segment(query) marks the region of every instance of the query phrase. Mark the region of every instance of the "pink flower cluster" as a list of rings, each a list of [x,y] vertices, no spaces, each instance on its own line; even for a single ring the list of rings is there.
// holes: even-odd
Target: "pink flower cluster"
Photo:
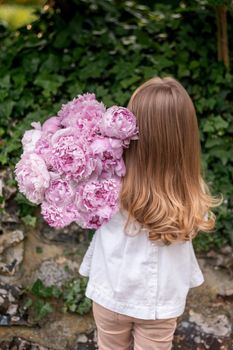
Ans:
[[[63,105],[57,115],[50,118],[42,124],[34,122],[30,125],[34,128],[25,132],[22,139],[23,151],[21,158],[15,167],[15,175],[19,189],[30,201],[36,204],[41,204],[41,211],[42,215],[49,225],[58,228],[66,226],[74,221],[84,228],[97,228],[109,220],[118,208],[121,177],[125,175],[125,165],[122,157],[124,148],[129,146],[130,140],[139,138],[135,115],[126,108],[115,106],[106,109],[103,103],[96,100],[95,94],[86,93]]]

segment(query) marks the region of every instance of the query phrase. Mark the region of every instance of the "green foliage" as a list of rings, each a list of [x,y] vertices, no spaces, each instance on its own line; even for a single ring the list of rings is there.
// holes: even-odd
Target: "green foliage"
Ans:
[[[39,299],[35,301],[34,306],[34,307],[36,314],[35,320],[38,321],[39,321],[44,318],[50,313],[54,311],[50,303],[42,301],[42,300]]]
[[[32,286],[31,291],[35,296],[40,297],[46,298],[51,297],[55,297],[57,298],[61,296],[62,292],[55,286],[45,286],[41,280],[39,279],[37,279]]]
[[[39,246],[36,246],[36,253],[38,254],[42,254],[43,252],[43,248]]]
[[[35,228],[37,223],[37,219],[35,215],[35,211],[37,206],[28,200],[22,193],[18,192],[16,193],[15,199],[18,205],[18,209],[17,213],[25,225],[28,226]]]
[[[74,312],[80,315],[84,315],[90,311],[92,304],[91,300],[85,296],[85,292],[87,284],[87,278],[83,278],[73,279],[66,282],[62,287],[58,287],[54,285],[49,286],[45,286],[41,279],[37,279],[32,285],[25,289],[26,295],[27,293],[27,298],[24,304],[24,309],[30,309],[34,312],[35,316],[35,320],[38,321],[45,317],[56,309],[65,312]],[[60,301],[60,306],[56,305],[56,308],[52,305],[55,304],[54,300]]]
[[[34,228],[36,227],[36,224],[37,220],[35,216],[27,215],[20,218],[22,219],[22,220],[25,225],[30,226]]]
[[[87,283],[87,279],[83,278],[82,279],[78,279],[71,281],[67,283],[64,289],[63,296],[64,304],[63,311],[67,311],[76,312],[81,315],[82,315],[88,312],[91,308],[92,303],[90,299],[84,296],[84,295],[86,288]]]
[[[62,104],[79,94],[88,91],[92,92],[108,106],[114,104],[126,105],[132,92],[141,82],[156,75],[164,76],[169,75],[176,77],[186,87],[194,102],[197,111],[203,154],[203,172],[213,194],[223,193],[225,199],[223,205],[215,211],[217,218],[217,232],[210,235],[200,235],[196,244],[200,247],[218,246],[232,241],[233,223],[233,190],[232,186],[233,170],[232,148],[233,114],[232,92],[233,80],[232,70],[226,69],[222,63],[217,62],[216,24],[214,7],[208,1],[158,2],[147,2],[150,6],[139,4],[135,1],[124,1],[104,0],[94,1],[76,0],[77,10],[69,21],[65,22],[57,11],[52,10],[40,13],[40,19],[32,23],[32,30],[23,28],[11,34],[7,32],[1,33],[0,72],[0,132],[2,140],[0,144],[0,164],[13,167],[18,160],[22,149],[20,141],[25,130],[31,128],[30,123],[34,121],[43,121],[49,117],[56,114]],[[229,42],[232,43],[232,21],[229,20]],[[23,216],[32,214],[24,211]]]

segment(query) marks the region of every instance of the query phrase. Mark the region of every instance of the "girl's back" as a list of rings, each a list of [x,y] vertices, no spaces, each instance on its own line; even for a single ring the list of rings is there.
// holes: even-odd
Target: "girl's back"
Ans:
[[[122,181],[121,195],[119,199],[119,210],[109,222],[96,231],[79,270],[80,274],[89,277],[85,295],[93,300],[93,311],[96,322],[100,349],[129,349],[134,338],[135,349],[170,349],[177,318],[184,311],[187,294],[190,288],[200,285],[204,280],[195,256],[191,240],[200,231],[211,231],[215,225],[215,215],[210,210],[221,203],[221,199],[212,197],[202,175],[200,156],[201,151],[197,119],[192,101],[186,91],[178,81],[169,77],[161,79],[157,77],[151,79],[139,87],[131,97],[128,107],[136,116],[139,133],[139,140],[133,140],[124,154],[126,174]],[[122,322],[111,323],[116,315]],[[121,336],[116,338],[116,329],[118,329]],[[161,333],[161,328],[167,330],[167,334]]]
[[[204,279],[196,259],[191,241],[180,242],[176,242],[170,245],[166,245],[161,241],[157,240],[153,242],[148,239],[148,232],[140,230],[139,225],[132,224],[131,229],[133,236],[125,235],[124,230],[124,226],[126,222],[127,216],[125,212],[119,211],[114,216],[109,223],[103,225],[95,234],[82,263],[79,271],[81,275],[89,276],[89,279],[86,291],[86,296],[105,307],[113,311],[128,315],[128,316],[151,320],[177,317],[184,312],[186,298],[189,288],[195,287],[203,283]]]

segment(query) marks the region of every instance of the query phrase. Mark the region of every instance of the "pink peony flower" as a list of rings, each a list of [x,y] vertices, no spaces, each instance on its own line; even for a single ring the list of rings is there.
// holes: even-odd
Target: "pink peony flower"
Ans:
[[[26,152],[33,152],[35,148],[35,146],[37,142],[41,137],[42,135],[42,131],[38,129],[30,129],[32,130],[25,131],[25,132],[21,141],[23,146],[23,151]]]
[[[96,161],[96,166],[97,174],[103,177],[108,177],[114,175],[122,176],[125,175],[125,166],[122,157],[123,149],[121,140],[100,136],[96,136],[95,140],[90,144],[90,148]]]
[[[88,213],[90,214],[86,216],[85,219],[82,224],[83,227],[91,229],[97,229],[102,225],[110,220],[114,213],[115,212],[106,207],[106,212],[98,213]]]
[[[49,186],[50,176],[45,163],[43,159],[38,155],[34,153],[26,153],[22,155],[20,160],[17,164],[15,170],[16,180],[17,180],[20,192],[24,193],[27,198],[33,203],[38,204],[42,202],[44,198],[44,193],[46,189]]]
[[[95,162],[92,157],[88,149],[88,145],[86,141],[78,136],[75,128],[70,127],[59,130],[52,136],[51,141],[51,145],[52,149],[51,154],[51,162],[53,170],[58,172],[60,174],[65,174],[66,177],[71,179],[72,178],[78,181],[86,178],[91,175],[91,174],[95,168]]]
[[[58,130],[60,130],[61,126],[58,117],[52,117],[45,121],[41,129],[42,131],[41,138],[36,142],[34,152],[39,155],[43,158],[48,168],[48,170],[52,170],[51,157],[52,151],[51,142],[51,138],[54,133]]]
[[[79,133],[88,138],[92,138],[98,131],[98,125],[102,118],[103,113],[106,111],[104,104],[97,101],[94,94],[88,94],[81,95],[66,104],[62,104],[62,109],[58,113],[59,118],[60,116],[61,124],[66,127],[72,126],[76,128]]]
[[[85,212],[79,212],[79,214],[76,218],[78,224],[82,227],[92,229],[98,229],[102,224],[107,223],[118,209],[117,205],[114,206],[116,207],[110,207],[107,205],[99,208],[95,211]]]
[[[120,178],[115,176],[109,179],[105,179],[89,180],[84,183],[77,188],[77,192],[76,205],[79,210],[78,222],[84,227],[89,228],[97,228],[109,220],[118,208],[118,202],[120,187]]]
[[[101,134],[109,137],[113,137],[124,140],[127,139],[137,139],[138,131],[136,125],[136,119],[133,113],[128,109],[123,107],[113,106],[109,108],[103,115],[102,120],[99,127]]]
[[[54,116],[52,117],[51,117],[44,122],[42,126],[42,130],[44,134],[52,133],[52,134],[54,133],[61,128],[60,119],[58,117]]]
[[[32,122],[31,125],[34,129],[38,130],[42,130],[41,123],[39,122]]]
[[[107,205],[112,208],[115,207],[119,192],[120,186],[120,178],[116,177],[112,177],[114,178],[106,179],[88,180],[78,186],[77,191],[77,205],[82,208],[85,212],[94,211],[94,212],[99,209]]]
[[[50,175],[51,180],[50,181],[49,187],[46,189],[45,194],[45,199],[48,203],[56,205],[61,207],[62,206],[67,205],[73,203],[75,196],[76,189],[76,185],[74,182],[63,179],[57,174],[51,172]]]
[[[48,170],[50,170],[52,169],[51,158],[52,149],[50,139],[51,141],[51,134],[46,135],[46,137],[42,132],[42,136],[36,143],[34,152],[39,155],[43,158],[48,168]]]
[[[62,207],[44,201],[41,206],[41,213],[46,222],[51,226],[57,228],[62,228],[68,225],[76,219],[75,211],[75,207],[71,204],[70,206]]]

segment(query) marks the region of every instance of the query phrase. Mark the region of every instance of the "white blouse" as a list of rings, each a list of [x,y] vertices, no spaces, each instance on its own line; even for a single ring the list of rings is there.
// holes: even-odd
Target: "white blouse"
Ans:
[[[95,233],[83,259],[78,272],[83,276],[89,277],[85,294],[89,298],[107,308],[113,311],[130,316],[142,319],[165,319],[180,316],[184,311],[189,288],[195,287],[201,285],[204,281],[203,275],[198,264],[193,248],[191,240],[172,244],[168,246],[158,241],[151,242],[148,237],[148,230],[141,230],[139,225],[132,223],[130,229],[132,236],[124,234],[124,225],[126,221],[126,212],[122,211],[118,211],[107,224],[102,225]]]

